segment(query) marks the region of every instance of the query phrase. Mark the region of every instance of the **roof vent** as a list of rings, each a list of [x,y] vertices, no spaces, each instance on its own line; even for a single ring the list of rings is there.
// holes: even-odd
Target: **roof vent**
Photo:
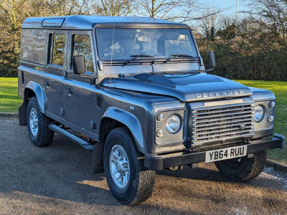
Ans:
[[[43,28],[44,27],[61,27],[65,19],[63,18],[47,18],[49,19],[44,19],[41,24]]]

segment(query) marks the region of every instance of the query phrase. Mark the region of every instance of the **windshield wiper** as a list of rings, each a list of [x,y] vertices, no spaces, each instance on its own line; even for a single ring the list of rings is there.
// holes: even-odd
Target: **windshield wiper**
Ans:
[[[169,55],[174,58],[180,57],[178,58],[188,57],[192,57],[194,56],[183,54],[172,54],[174,55]]]
[[[174,54],[170,55],[171,57],[172,58],[168,58],[164,63],[166,63],[170,61],[171,59],[182,58],[193,58],[193,56],[184,54]]]
[[[124,65],[126,65],[132,61],[136,60],[138,58],[154,58],[154,56],[150,55],[132,55],[129,57],[133,57],[133,59],[129,60],[124,63]]]
[[[155,56],[149,55],[133,55],[129,56],[135,58],[133,59],[140,58],[146,58],[144,57],[148,58],[152,58]]]

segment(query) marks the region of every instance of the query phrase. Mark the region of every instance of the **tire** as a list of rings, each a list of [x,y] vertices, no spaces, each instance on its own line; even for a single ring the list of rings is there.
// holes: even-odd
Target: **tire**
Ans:
[[[144,159],[142,159],[142,156],[136,149],[134,140],[128,129],[123,127],[113,129],[110,133],[109,133],[105,142],[104,149],[104,165],[105,173],[110,190],[118,201],[125,205],[135,205],[140,203],[148,199],[152,194],[153,189],[155,181],[156,172],[152,170],[149,170],[144,167]],[[112,172],[116,172],[116,170],[120,169],[120,171],[112,176]],[[119,177],[119,181],[115,180]],[[123,159],[119,159],[120,156]],[[118,168],[116,167],[121,166]]]
[[[236,181],[247,181],[252,179],[258,176],[262,171],[265,165],[267,154],[266,150],[254,153],[254,157],[250,158],[244,157],[240,159],[236,158],[236,159],[227,160],[214,163],[220,172],[222,174],[226,177]]]
[[[36,98],[32,97],[29,101],[27,111],[27,126],[30,139],[33,144],[38,147],[42,147],[47,146],[51,144],[53,140],[54,134],[48,127],[51,122],[51,119],[50,119],[43,114],[41,113],[39,105]]]

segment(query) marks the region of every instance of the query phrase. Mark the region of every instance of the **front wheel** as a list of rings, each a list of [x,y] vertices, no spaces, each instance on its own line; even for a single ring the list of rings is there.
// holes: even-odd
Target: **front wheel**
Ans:
[[[218,169],[224,176],[237,181],[247,181],[256,177],[261,173],[265,165],[267,154],[266,150],[254,153],[254,157],[250,158],[246,157],[241,158],[237,158],[229,160],[220,161],[215,163],[215,164]]]
[[[155,171],[149,170],[144,167],[144,160],[140,157],[141,155],[136,151],[134,140],[128,129],[122,127],[113,129],[109,134],[106,140],[104,148],[104,164],[105,172],[108,184],[110,189],[113,194],[122,204],[129,205],[134,205],[142,202],[146,200],[151,196],[153,189],[155,181]]]

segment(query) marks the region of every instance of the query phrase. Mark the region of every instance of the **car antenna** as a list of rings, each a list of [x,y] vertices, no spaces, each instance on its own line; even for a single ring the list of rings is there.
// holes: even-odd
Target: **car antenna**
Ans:
[[[112,40],[112,44],[111,57],[111,61],[110,65],[111,63],[110,70],[110,89],[111,87],[111,80],[112,66],[113,54],[113,50],[114,46],[113,48],[114,44],[114,34],[115,20],[114,21],[113,25]]]

